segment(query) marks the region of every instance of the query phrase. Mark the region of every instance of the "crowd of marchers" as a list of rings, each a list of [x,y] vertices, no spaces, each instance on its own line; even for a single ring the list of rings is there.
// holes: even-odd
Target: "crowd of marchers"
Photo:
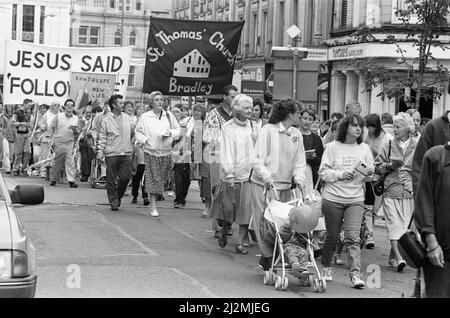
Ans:
[[[132,204],[137,204],[139,191],[152,217],[159,217],[158,203],[169,190],[174,192],[173,208],[184,208],[191,183],[198,182],[201,200],[206,204],[200,216],[211,218],[214,233],[220,247],[225,248],[235,222],[238,226],[236,252],[245,255],[251,239],[258,243],[261,253],[259,265],[266,272],[272,264],[273,245],[263,238],[262,222],[268,188],[275,191],[277,199],[283,202],[291,201],[294,191],[300,190],[304,197],[316,190],[321,191],[322,209],[326,230],[316,255],[320,257],[322,276],[330,283],[333,279],[332,267],[347,264],[351,287],[358,288],[366,287],[361,275],[361,248],[374,249],[373,227],[376,216],[384,218],[391,247],[388,263],[396,272],[402,272],[407,265],[399,249],[398,240],[410,228],[417,230],[427,250],[428,261],[424,268],[427,296],[449,296],[450,220],[448,211],[450,187],[449,168],[450,133],[449,112],[431,121],[423,121],[418,111],[413,109],[395,114],[371,114],[361,118],[362,107],[356,100],[347,104],[344,113],[332,113],[329,120],[321,123],[312,106],[287,98],[270,105],[238,92],[236,87],[230,85],[223,88],[222,103],[211,107],[201,103],[189,107],[180,103],[168,108],[166,97],[158,91],[151,92],[142,103],[124,101],[122,95],[112,95],[105,105],[89,104],[79,109],[70,98],[62,104],[40,105],[27,98],[22,105],[1,105],[0,127],[2,167],[6,174],[39,176],[55,186],[65,178],[73,189],[79,186],[77,182],[105,181],[107,195],[112,211],[118,211],[128,187],[132,187]],[[299,239],[293,227],[286,223],[285,250],[289,265],[298,272],[307,271],[309,262],[305,242]]]

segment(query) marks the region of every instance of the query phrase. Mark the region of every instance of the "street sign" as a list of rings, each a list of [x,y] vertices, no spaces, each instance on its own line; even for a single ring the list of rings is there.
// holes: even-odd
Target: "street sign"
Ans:
[[[288,31],[286,31],[289,36],[293,39],[297,37],[301,34],[301,30],[295,25],[292,25],[291,27],[286,30]]]

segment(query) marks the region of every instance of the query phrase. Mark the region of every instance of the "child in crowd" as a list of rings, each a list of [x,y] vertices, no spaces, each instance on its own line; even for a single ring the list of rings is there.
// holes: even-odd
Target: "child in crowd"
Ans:
[[[284,248],[285,258],[291,266],[292,270],[301,273],[308,271],[309,255],[307,249],[307,234],[297,233],[294,228],[290,223],[286,223],[281,227],[280,231],[280,235],[284,243]]]

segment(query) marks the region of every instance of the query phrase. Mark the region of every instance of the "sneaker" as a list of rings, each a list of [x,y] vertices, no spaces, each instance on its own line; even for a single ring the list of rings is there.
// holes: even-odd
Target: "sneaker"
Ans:
[[[56,181],[51,181],[50,184],[50,186],[56,186]]]
[[[173,207],[177,209],[181,207],[180,203],[176,202],[175,201]]]
[[[397,260],[395,259],[390,259],[388,263],[389,265],[389,267],[394,268],[396,269],[398,266]]]
[[[111,210],[114,211],[118,211],[119,209],[117,205],[111,205]]]
[[[69,182],[70,189],[71,188],[78,188],[78,185],[74,182]]]
[[[291,267],[293,271],[300,273],[303,273],[308,271],[308,268],[304,266],[303,266],[298,262],[294,262]]]
[[[151,214],[152,217],[158,217],[159,215],[157,211],[158,210],[152,210],[150,214]]]
[[[334,259],[334,263],[337,265],[344,265],[345,263],[343,259],[342,258],[341,254],[335,254]]]
[[[333,279],[332,275],[332,271],[331,267],[323,267],[322,269],[322,273],[321,273],[323,278],[328,282],[331,282]]]
[[[201,214],[202,219],[203,218],[207,218],[209,213],[209,210],[208,209],[204,209]]]
[[[144,206],[146,206],[150,205],[150,200],[147,198],[146,197],[143,201]]]
[[[362,280],[361,279],[359,275],[353,275],[351,278],[352,286],[353,288],[358,289],[362,289],[366,286],[364,281]]]
[[[135,197],[134,196],[131,202],[131,204],[137,204],[137,198]]]
[[[173,196],[176,194],[172,191],[168,191],[168,196]]]
[[[365,244],[365,247],[368,249],[373,249],[375,247],[375,243],[373,239],[373,236],[368,236],[367,240]]]
[[[396,266],[397,272],[402,272],[406,266],[406,262],[403,260],[398,260],[397,263],[397,268]]]

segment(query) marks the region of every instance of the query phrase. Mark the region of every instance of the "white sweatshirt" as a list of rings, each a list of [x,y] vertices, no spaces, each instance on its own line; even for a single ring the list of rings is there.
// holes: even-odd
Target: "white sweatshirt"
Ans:
[[[365,177],[356,172],[353,180],[340,180],[343,176],[344,172],[349,170],[352,171],[361,160],[372,172],[374,168],[374,159],[370,148],[366,143],[356,144],[347,144],[337,141],[333,141],[327,145],[323,155],[319,173],[323,181],[325,181],[325,186],[322,192],[323,198],[329,201],[346,204],[355,202],[364,201],[364,189]]]

